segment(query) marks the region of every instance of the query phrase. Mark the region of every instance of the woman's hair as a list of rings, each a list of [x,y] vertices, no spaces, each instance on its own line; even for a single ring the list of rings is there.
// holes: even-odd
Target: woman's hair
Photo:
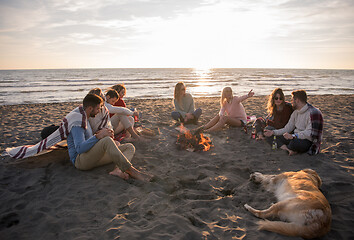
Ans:
[[[231,95],[232,94],[232,90],[231,87],[224,87],[221,95],[220,103],[221,107],[223,107],[225,103],[226,99],[226,92],[231,91]]]
[[[280,105],[285,105],[285,97],[282,89],[281,88],[277,88],[272,91],[268,98],[267,111],[270,115],[272,115],[274,114],[275,106],[276,108],[274,99],[277,94],[279,94],[281,99],[283,100],[282,104]]]
[[[186,87],[185,86],[183,82],[178,82],[175,87],[174,94],[174,100],[175,98],[180,105],[181,105],[182,93],[182,89]]]
[[[113,89],[109,89],[106,93],[106,96],[109,96],[111,98],[117,98],[118,100],[119,97],[117,91]]]
[[[90,94],[94,94],[102,98],[102,100],[104,100],[104,96],[101,89],[99,88],[94,88],[90,90],[89,93]]]
[[[113,86],[112,85],[112,89],[116,90],[118,94],[119,94],[122,89],[124,89],[124,96],[126,93],[126,86],[125,88],[124,84],[117,84]]]

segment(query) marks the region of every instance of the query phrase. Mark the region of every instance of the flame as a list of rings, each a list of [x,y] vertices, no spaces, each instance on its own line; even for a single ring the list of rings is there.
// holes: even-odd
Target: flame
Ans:
[[[201,133],[199,144],[203,145],[204,147],[203,151],[208,151],[211,147],[212,146],[210,138],[205,136],[202,134]]]
[[[193,135],[190,130],[189,130],[182,125],[180,125],[179,130],[181,133],[178,137],[177,141],[182,147],[183,148],[194,151],[197,150],[208,151],[213,146],[209,137],[205,136],[201,133],[196,134],[198,135]]]

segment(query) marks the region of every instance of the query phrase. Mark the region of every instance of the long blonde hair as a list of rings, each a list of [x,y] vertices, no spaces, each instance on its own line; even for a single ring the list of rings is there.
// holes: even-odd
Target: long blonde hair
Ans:
[[[285,97],[282,89],[281,88],[277,88],[272,91],[273,92],[269,95],[268,100],[267,107],[267,111],[271,117],[274,113],[276,107],[274,99],[277,94],[279,94],[281,99],[283,100],[282,104],[280,105],[284,106],[285,104]]]
[[[231,91],[231,96],[234,96],[232,95],[232,91],[231,87],[224,87],[221,95],[220,104],[222,108],[227,100],[226,99],[226,93],[227,91]]]
[[[174,94],[174,100],[175,98],[181,107],[182,104],[182,89],[186,87],[185,86],[183,82],[178,82],[175,87]]]

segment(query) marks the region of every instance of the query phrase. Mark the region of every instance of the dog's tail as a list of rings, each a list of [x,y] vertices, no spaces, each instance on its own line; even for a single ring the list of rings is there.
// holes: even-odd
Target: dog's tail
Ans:
[[[280,221],[276,221],[260,220],[262,221],[258,221],[259,230],[264,230],[274,232],[288,236],[296,236],[306,238],[306,239],[311,238],[320,237],[320,236],[325,234],[325,232],[320,231],[319,233],[318,231],[318,227],[320,227],[316,224],[305,225],[301,225],[294,223],[284,222]]]

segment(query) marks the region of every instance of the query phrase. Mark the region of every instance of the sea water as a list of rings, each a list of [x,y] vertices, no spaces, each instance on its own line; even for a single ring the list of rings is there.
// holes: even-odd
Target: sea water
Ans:
[[[299,89],[305,89],[309,95],[335,94],[354,94],[354,70],[322,70],[300,69],[206,69],[181,68],[147,69],[134,68],[122,69],[117,69],[59,69],[37,70],[0,70],[0,105],[35,103],[45,103],[60,102],[81,101],[90,89],[97,87],[106,90],[117,83],[124,83],[127,89],[126,99],[133,98],[172,98],[175,84],[181,81],[185,83],[188,91],[195,97],[219,97],[223,88],[227,86],[232,87],[234,94],[239,96],[248,93],[252,88],[256,95],[269,95],[273,88],[281,87],[287,96],[294,90]]]

